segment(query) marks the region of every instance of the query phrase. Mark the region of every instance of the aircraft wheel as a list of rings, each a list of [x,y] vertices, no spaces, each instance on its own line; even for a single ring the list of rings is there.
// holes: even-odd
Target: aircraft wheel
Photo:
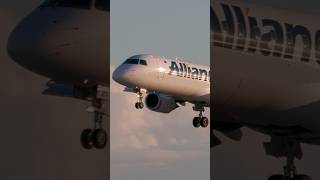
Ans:
[[[102,149],[106,146],[107,142],[107,134],[105,130],[101,129],[97,129],[93,131],[92,138],[93,143],[94,147],[98,149]]]
[[[138,109],[143,109],[144,105],[143,102],[136,102],[135,106],[137,110]]]
[[[291,180],[312,180],[312,178],[310,176],[306,175],[297,175]]]
[[[274,175],[270,177],[269,176],[268,180],[286,180],[284,176],[282,175]]]
[[[202,117],[200,121],[200,123],[201,127],[205,128],[209,125],[209,121],[207,117]]]
[[[194,117],[193,120],[193,125],[195,128],[199,128],[201,126],[200,122],[200,118],[198,117]]]
[[[138,109],[139,109],[139,102],[136,102],[135,104],[135,108]]]
[[[139,103],[139,108],[142,109],[143,109],[144,105],[144,103],[142,102]]]
[[[91,149],[93,147],[92,136],[92,130],[90,129],[86,129],[82,131],[81,136],[81,143],[83,147],[83,148],[87,149]]]

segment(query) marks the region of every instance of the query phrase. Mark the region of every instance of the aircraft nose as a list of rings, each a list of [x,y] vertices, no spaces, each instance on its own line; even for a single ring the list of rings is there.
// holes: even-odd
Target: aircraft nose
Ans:
[[[41,26],[40,22],[36,18],[36,13],[32,13],[20,22],[14,29],[9,36],[7,43],[7,52],[10,57],[17,63],[24,67],[36,72],[40,69],[42,62],[38,59],[42,59],[40,53],[44,49],[42,45],[44,44],[41,39],[44,35],[44,30]]]
[[[126,85],[131,82],[132,77],[135,70],[129,67],[125,67],[124,65],[120,65],[119,67],[115,69],[112,75],[113,80],[123,85]]]
[[[112,76],[113,80],[120,83],[123,78],[122,76],[123,72],[120,67],[118,67],[113,71]]]
[[[20,22],[17,25],[11,33],[7,41],[7,53],[16,63],[33,72],[42,75],[55,79],[63,78],[61,74],[65,73],[67,68],[63,66],[65,62],[61,55],[63,50],[71,46],[70,43],[71,30],[64,27],[62,22],[63,18],[68,15],[67,12],[61,12],[56,10],[44,8],[37,8],[27,16]],[[70,33],[65,35],[62,33]],[[61,68],[62,66],[66,69]]]
[[[9,56],[16,62],[24,66],[28,65],[34,58],[31,56],[36,53],[33,51],[36,51],[35,44],[36,39],[30,39],[30,37],[34,37],[34,33],[33,35],[32,32],[28,32],[27,29],[20,25],[18,25],[11,33],[7,42],[7,51]]]

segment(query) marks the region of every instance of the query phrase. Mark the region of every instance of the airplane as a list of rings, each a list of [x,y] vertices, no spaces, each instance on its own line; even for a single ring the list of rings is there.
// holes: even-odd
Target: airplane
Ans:
[[[31,13],[22,20],[14,29],[8,38],[7,47],[8,54],[16,63],[33,72],[51,79],[47,84],[47,88],[43,92],[44,95],[51,95],[74,98],[90,102],[87,112],[94,113],[93,128],[84,129],[81,134],[81,144],[86,149],[102,149],[106,146],[108,137],[103,125],[104,119],[109,116],[107,104],[108,100],[109,76],[109,32],[110,0],[83,0],[79,1],[69,0],[46,0]]]
[[[294,160],[301,159],[303,155],[301,147],[301,143],[320,145],[320,92],[320,25],[313,16],[282,9],[246,3],[241,1],[211,0],[210,16],[211,52],[212,81],[211,86],[213,107],[211,107],[213,119],[211,123],[211,149],[222,143],[213,131],[218,131],[234,140],[240,140],[242,135],[241,127],[246,127],[270,136],[270,142],[264,142],[265,154],[280,158],[286,158],[287,162],[284,168],[283,174],[272,175],[268,180],[311,180],[310,176],[297,173]]]
[[[209,124],[209,119],[203,115],[205,108],[210,106],[210,68],[205,66],[190,63],[170,58],[145,54],[130,57],[114,70],[112,77],[115,81],[125,86],[124,92],[132,92],[137,94],[138,99],[134,106],[138,109],[142,109],[144,107],[143,98],[143,93],[147,94],[145,98],[145,104],[147,108],[153,111],[163,113],[169,113],[180,106],[185,106],[186,102],[194,104],[193,111],[199,111],[199,115],[193,118],[193,123],[194,127],[207,127]]]

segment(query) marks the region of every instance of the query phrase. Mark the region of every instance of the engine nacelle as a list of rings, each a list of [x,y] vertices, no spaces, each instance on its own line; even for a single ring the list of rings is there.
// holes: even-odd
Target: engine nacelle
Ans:
[[[170,113],[170,112],[180,106],[177,105],[177,104],[175,99],[169,96],[163,95],[162,94],[150,93],[152,94],[148,94],[145,99],[145,103],[148,108],[149,109],[153,111],[164,113]]]

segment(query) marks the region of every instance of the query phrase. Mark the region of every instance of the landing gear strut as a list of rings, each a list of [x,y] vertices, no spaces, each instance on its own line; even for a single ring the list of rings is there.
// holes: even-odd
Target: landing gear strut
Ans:
[[[302,153],[300,143],[294,140],[291,140],[284,138],[276,140],[275,141],[274,137],[270,143],[265,143],[265,147],[271,154],[270,153],[268,154],[280,157],[286,157],[286,164],[284,167],[284,174],[282,175],[274,175],[268,178],[268,180],[312,180],[312,178],[307,175],[297,174],[297,171],[294,162],[295,158],[297,158],[301,159],[302,157]],[[273,151],[269,149],[273,149],[277,151]],[[276,150],[278,148],[279,151]]]
[[[80,85],[66,84],[52,80],[47,83],[47,89],[43,90],[43,94],[48,95],[55,95],[59,96],[70,97],[91,102],[91,106],[87,107],[87,112],[94,114],[94,129],[88,128],[83,130],[80,138],[82,146],[86,149],[90,149],[94,147],[98,149],[102,149],[106,146],[108,137],[106,132],[103,128],[102,123],[107,113],[107,109],[106,104],[108,96],[107,93],[107,87],[99,85],[93,82],[86,80]]]
[[[81,134],[81,142],[82,146],[86,149],[91,149],[94,147],[97,149],[102,149],[106,146],[108,138],[108,136],[106,132],[103,128],[102,124],[106,114],[106,104],[107,96],[106,91],[107,90],[102,87],[97,86],[93,92],[93,95],[87,100],[91,101],[91,106],[88,107],[87,110],[88,113],[93,113],[94,115],[94,125],[93,129],[87,128],[89,129],[84,129]]]
[[[193,108],[194,111],[199,111],[199,115],[198,117],[194,117],[193,120],[193,125],[195,128],[199,128],[200,126],[204,128],[208,126],[209,125],[209,121],[207,117],[204,117],[202,113],[204,112],[204,107],[200,105],[195,105]]]
[[[143,109],[144,105],[143,100],[142,102],[143,96],[143,95],[140,88],[136,88],[135,91],[137,95],[138,99],[138,102],[135,103],[135,108],[138,109]]]

